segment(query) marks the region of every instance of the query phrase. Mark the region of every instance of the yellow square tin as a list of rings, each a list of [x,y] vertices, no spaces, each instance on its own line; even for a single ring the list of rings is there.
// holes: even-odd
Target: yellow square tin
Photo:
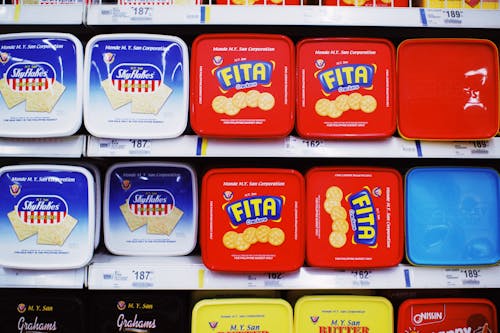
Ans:
[[[305,296],[301,298],[296,302],[294,310],[294,321],[295,333],[334,333],[341,332],[358,333],[379,332],[390,333],[394,332],[393,325],[393,306],[386,298],[377,296],[353,296],[331,295],[325,295],[323,296]]]
[[[194,307],[192,314],[192,326],[191,333],[235,332],[270,333],[293,333],[293,316],[292,309],[289,303],[282,299],[261,298],[234,298],[232,299],[207,299],[199,301]]]

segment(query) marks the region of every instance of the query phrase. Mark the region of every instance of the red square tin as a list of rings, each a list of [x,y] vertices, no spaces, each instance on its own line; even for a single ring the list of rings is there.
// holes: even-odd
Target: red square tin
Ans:
[[[305,187],[302,175],[297,171],[288,169],[252,168],[232,168],[228,169],[212,169],[203,176],[200,218],[200,236],[202,260],[209,269],[221,271],[243,272],[292,271],[301,267],[304,261],[305,237],[303,215],[305,195]]]
[[[326,0],[322,2],[325,5],[330,5],[353,6],[365,6],[386,7],[408,7],[410,1],[406,0]]]
[[[397,170],[386,168],[344,167],[317,167],[310,170],[306,175],[306,256],[308,264],[312,266],[338,268],[371,268],[395,266],[401,262],[404,250],[403,243],[403,209],[402,178]]]
[[[360,38],[314,38],[302,40],[297,46],[298,89],[297,124],[297,130],[300,136],[308,138],[337,138],[352,139],[379,138],[391,136],[396,130],[395,98],[394,93],[395,79],[395,50],[393,44],[386,39]]]
[[[294,55],[294,45],[288,37],[280,35],[264,34],[205,34],[196,38],[192,47],[191,76],[191,106],[190,115],[191,126],[198,135],[210,137],[249,138],[284,137],[292,131],[294,124],[294,84],[295,78]]]
[[[498,332],[497,323],[497,317],[495,305],[490,301],[486,299],[472,298],[435,298],[431,299],[409,299],[403,302],[399,307],[398,326],[397,332],[402,333],[406,332],[419,333],[445,333],[449,332],[460,333],[493,333]]]
[[[440,39],[411,39],[403,41],[398,48],[398,65],[399,105],[398,128],[401,136],[410,139],[433,140],[465,140],[486,139],[495,136],[498,130],[499,96],[499,69],[498,50],[494,43],[488,40],[478,39],[438,38]]]

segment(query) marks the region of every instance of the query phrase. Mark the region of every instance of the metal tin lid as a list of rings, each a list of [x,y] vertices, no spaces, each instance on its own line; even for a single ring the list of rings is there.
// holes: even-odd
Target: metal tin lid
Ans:
[[[475,39],[440,39],[411,39],[403,41],[398,48],[398,84],[399,104],[398,127],[401,136],[411,139],[434,140],[461,140],[484,139],[495,136],[499,127],[499,57],[496,45],[489,40]]]
[[[395,48],[389,40],[370,38],[313,38],[303,40],[297,44],[297,69],[298,77],[297,92],[298,96],[297,117],[297,130],[300,136],[308,138],[332,138],[355,139],[378,138],[391,136],[395,132],[396,126],[395,97]]]
[[[218,332],[257,332],[280,333],[293,333],[293,318],[292,309],[289,303],[281,299],[249,298],[236,298],[234,299],[222,299],[204,300],[200,301],[194,306],[192,314],[192,333],[211,333],[215,330]]]
[[[492,333],[498,331],[497,325],[497,317],[495,305],[490,301],[486,299],[472,298],[434,298],[430,299],[410,299],[406,300],[400,305],[398,315],[398,332],[416,332],[420,333],[445,332],[467,332]]]
[[[82,120],[82,96],[83,52],[81,42],[74,35],[63,33],[45,33],[20,33],[0,35],[0,110],[5,111],[0,114],[0,136],[7,137],[35,138],[68,136],[73,134],[80,128]]]
[[[212,270],[239,272],[290,271],[300,268],[304,261],[304,240],[305,242],[303,213],[304,197],[304,183],[302,175],[295,170],[285,169],[233,168],[229,169],[212,169],[203,176],[200,217],[201,248],[203,263]]]
[[[204,136],[240,138],[283,137],[292,131],[294,124],[295,101],[294,92],[295,71],[294,64],[294,44],[287,36],[268,34],[204,34],[195,39],[192,48],[191,73],[193,73],[191,84],[191,126],[198,135]]]
[[[197,199],[197,182],[195,173],[188,165],[177,163],[153,162],[132,162],[116,164],[110,167],[106,174],[103,211],[104,231],[104,242],[110,252],[120,255],[185,255],[190,253],[196,245],[198,204]]]
[[[476,167],[418,167],[410,170],[406,176],[405,210],[406,214],[406,252],[408,260],[415,265],[477,265],[494,264],[500,260],[500,241],[499,176],[495,169]]]
[[[186,44],[179,38],[174,36],[146,34],[111,34],[94,36],[87,44],[85,57],[84,84],[84,118],[85,126],[90,133],[98,137],[156,139],[177,137],[183,133],[187,126],[189,74],[188,51]]]
[[[295,305],[294,312],[294,321],[295,331],[301,333],[332,332],[385,332],[389,333],[394,332],[393,325],[393,308],[391,303],[385,297],[371,296],[351,296],[330,295],[326,296],[305,296],[299,299]]]
[[[404,250],[403,239],[404,234],[403,195],[402,177],[397,170],[385,168],[343,167],[318,167],[310,170],[306,175],[306,209],[307,231],[306,252],[307,262],[312,266],[341,268],[368,267],[380,267],[395,266],[401,262]]]
[[[56,165],[24,165],[20,166],[7,166],[0,169],[0,187],[4,189],[3,199],[0,205],[0,213],[3,217],[0,221],[0,234],[2,238],[0,245],[0,265],[7,267],[26,269],[66,269],[83,267],[89,262],[93,254],[94,246],[95,210],[94,181],[90,172],[83,167]]]

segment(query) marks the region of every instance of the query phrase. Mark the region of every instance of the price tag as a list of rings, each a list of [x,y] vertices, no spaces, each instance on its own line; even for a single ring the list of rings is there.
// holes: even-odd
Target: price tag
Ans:
[[[373,272],[370,270],[353,270],[355,271],[351,271],[352,281],[352,285],[356,287],[368,287],[372,283],[373,277]]]
[[[125,268],[119,269],[117,268],[113,270],[108,270],[100,272],[100,279],[99,284],[105,288],[136,289],[145,289],[154,287],[154,271],[151,269],[145,269],[131,268],[129,269]]]
[[[485,140],[479,140],[481,141],[459,142],[455,142],[454,147],[456,156],[484,157],[488,157],[491,153],[491,145],[489,141]]]
[[[127,6],[128,10],[128,16],[131,22],[151,21],[153,17],[154,6]]]
[[[456,27],[463,26],[464,18],[464,10],[460,9],[447,9],[421,8],[421,17],[423,26]]]
[[[325,141],[321,140],[308,140],[300,138],[292,137],[288,137],[285,141],[285,149],[290,152],[295,153],[299,155],[313,155],[316,153],[318,153],[326,147]]]
[[[256,275],[251,274],[247,276],[247,286],[250,288],[276,288],[283,287],[283,282],[287,281],[286,280],[286,274],[278,272],[271,272],[267,273]]]
[[[481,269],[473,268],[461,269],[456,268],[452,269],[445,269],[445,273],[446,283],[448,287],[477,287],[481,285]]]
[[[91,141],[92,148],[98,151],[97,156],[147,156],[151,155],[152,149],[152,140],[136,139],[97,139],[97,142]]]

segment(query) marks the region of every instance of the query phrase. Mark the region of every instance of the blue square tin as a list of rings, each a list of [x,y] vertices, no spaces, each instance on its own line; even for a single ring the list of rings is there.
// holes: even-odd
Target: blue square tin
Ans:
[[[495,169],[480,167],[417,167],[410,170],[406,175],[405,197],[406,225],[406,255],[409,262],[415,265],[457,266],[474,265],[489,265],[497,263],[500,259],[499,175]]]

